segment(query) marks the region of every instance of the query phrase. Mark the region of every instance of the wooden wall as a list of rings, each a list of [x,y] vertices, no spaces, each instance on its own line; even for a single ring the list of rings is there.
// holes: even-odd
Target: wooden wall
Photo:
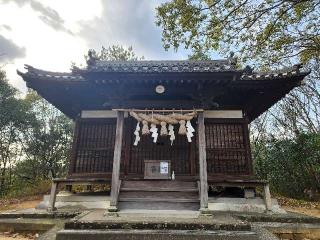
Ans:
[[[126,118],[125,124],[121,166],[122,177],[133,178],[143,178],[144,168],[144,160],[171,160],[172,168],[178,178],[191,176],[197,179],[198,172],[197,136],[195,136],[192,143],[188,143],[186,137],[176,134],[176,139],[171,147],[169,137],[159,137],[157,144],[153,144],[151,136],[143,136],[138,146],[133,146],[134,137],[133,133],[136,123],[132,118]],[[252,165],[248,134],[248,126],[246,121],[242,119],[206,119],[205,121],[208,179],[217,177],[241,175],[251,175]],[[81,119],[77,121],[74,140],[73,151],[70,167],[69,175],[80,177],[96,176],[111,177],[115,134],[116,119]],[[178,132],[178,124],[174,129]],[[192,125],[196,126],[195,120]]]
[[[116,119],[81,119],[76,122],[76,125],[71,160],[69,171],[69,175],[83,176],[93,175],[97,175],[112,172],[112,164],[114,147],[115,137]]]
[[[252,172],[252,164],[248,132],[248,125],[246,121],[242,119],[207,119],[206,124],[206,141],[207,163],[208,178],[214,178],[223,175],[233,176],[238,175],[250,175]]]

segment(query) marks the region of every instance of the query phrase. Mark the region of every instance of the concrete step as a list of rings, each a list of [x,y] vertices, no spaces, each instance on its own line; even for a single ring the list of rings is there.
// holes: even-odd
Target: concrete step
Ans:
[[[121,240],[170,240],[192,240],[196,239],[201,240],[226,240],[224,239],[233,240],[257,240],[259,239],[256,233],[251,231],[221,231],[223,230],[215,231],[183,230],[128,230],[122,229],[124,230],[62,230],[57,233],[56,240],[67,240],[71,239],[76,240],[102,240],[106,239]]]
[[[142,199],[137,201],[137,199],[135,199],[131,201],[120,201],[118,204],[120,211],[133,210],[133,209],[138,210],[192,210],[197,211],[200,209],[200,205],[199,200],[193,202],[190,200],[184,202],[184,201],[179,202],[174,200],[170,201],[164,200],[166,201],[154,201]]]

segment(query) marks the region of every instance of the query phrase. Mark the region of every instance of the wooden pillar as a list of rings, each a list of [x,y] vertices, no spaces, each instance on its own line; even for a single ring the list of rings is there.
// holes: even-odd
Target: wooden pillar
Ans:
[[[76,166],[77,154],[79,141],[80,131],[80,121],[78,118],[75,122],[75,126],[73,135],[73,139],[71,155],[70,161],[69,170],[68,174],[69,176],[76,172]]]
[[[122,149],[123,130],[124,122],[124,112],[122,111],[118,111],[117,114],[117,122],[116,129],[115,144],[114,148],[113,167],[112,178],[111,193],[111,197],[110,206],[108,210],[108,211],[113,212],[118,210],[117,207],[118,199],[120,184],[120,178],[119,180],[120,172],[121,151]]]
[[[207,171],[206,150],[205,132],[204,117],[204,113],[199,111],[198,116],[198,140],[199,160],[199,167],[200,187],[200,210],[206,210],[208,207],[208,190],[207,175]]]

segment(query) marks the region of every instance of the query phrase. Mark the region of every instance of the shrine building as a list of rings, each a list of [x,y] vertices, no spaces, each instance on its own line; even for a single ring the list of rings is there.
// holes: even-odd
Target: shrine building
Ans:
[[[264,200],[268,211],[271,206],[270,193],[267,181],[255,178],[253,171],[253,160],[251,156],[248,124],[276,103],[294,88],[299,85],[308,73],[301,70],[301,65],[296,65],[290,68],[269,72],[256,72],[251,68],[237,69],[234,59],[202,61],[103,61],[91,59],[87,67],[82,69],[76,68],[70,73],[51,72],[42,70],[26,65],[26,73],[18,72],[26,82],[28,87],[34,90],[75,122],[74,136],[68,176],[64,179],[53,179],[49,210],[54,210],[56,194],[60,186],[65,185],[70,189],[75,184],[111,184],[111,199],[109,211],[121,211],[122,207],[130,205],[134,208],[140,203],[147,207],[153,203],[173,209],[178,209],[182,204],[187,208],[205,211],[208,207],[208,186],[253,188],[261,185],[264,189]]]

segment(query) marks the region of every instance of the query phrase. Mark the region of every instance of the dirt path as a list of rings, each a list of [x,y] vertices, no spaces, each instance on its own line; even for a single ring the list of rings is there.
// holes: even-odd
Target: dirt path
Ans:
[[[294,207],[286,206],[282,206],[282,208],[283,208],[287,211],[298,213],[304,214],[306,215],[320,218],[320,209],[314,208],[315,209],[311,209],[300,207]]]
[[[30,234],[24,235],[16,233],[0,233],[0,239],[3,240],[32,240],[37,239],[37,236],[35,235]]]
[[[24,200],[12,199],[14,200],[0,200],[0,211],[11,210],[19,210],[31,208],[35,208],[40,202],[42,200],[42,196],[35,196],[30,199]]]
[[[298,200],[289,198],[281,197],[277,197],[279,203],[281,207],[287,211],[289,211],[307,215],[320,218],[320,202],[318,201],[310,201]]]

